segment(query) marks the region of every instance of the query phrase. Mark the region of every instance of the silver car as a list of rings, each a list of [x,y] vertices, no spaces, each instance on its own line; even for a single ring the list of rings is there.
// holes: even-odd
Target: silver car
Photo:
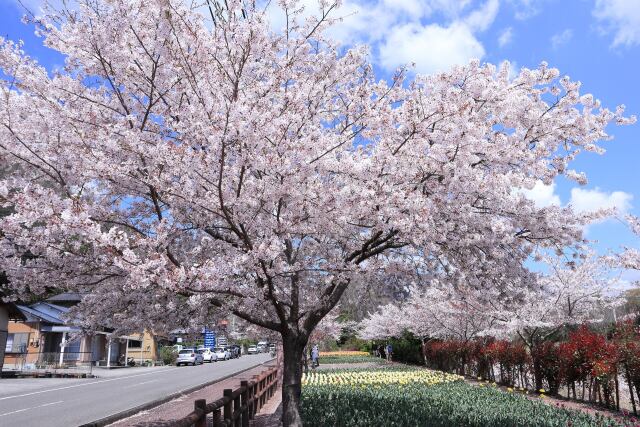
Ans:
[[[176,362],[176,366],[185,365],[191,364],[189,365],[203,364],[203,356],[194,349],[192,348],[187,348],[180,350],[177,356]]]

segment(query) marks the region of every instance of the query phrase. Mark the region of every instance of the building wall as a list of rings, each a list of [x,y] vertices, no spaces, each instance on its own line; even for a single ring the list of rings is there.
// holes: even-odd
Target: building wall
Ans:
[[[4,369],[18,369],[27,364],[34,364],[37,360],[40,349],[40,343],[41,335],[39,332],[39,323],[35,322],[18,322],[8,321],[8,334],[28,333],[27,346],[27,353],[5,352],[4,357]],[[4,344],[1,350],[5,350]]]
[[[8,331],[8,326],[9,318],[8,313],[5,307],[0,304],[0,373],[2,370],[3,366],[5,349]]]
[[[137,348],[129,347],[128,352],[128,357],[133,357],[137,363],[141,360],[146,361],[155,361],[159,360],[158,350],[159,352],[158,344],[158,340],[148,331],[146,331],[142,334],[134,334],[130,335],[131,338],[135,338],[139,339],[142,338],[142,343],[141,347]]]

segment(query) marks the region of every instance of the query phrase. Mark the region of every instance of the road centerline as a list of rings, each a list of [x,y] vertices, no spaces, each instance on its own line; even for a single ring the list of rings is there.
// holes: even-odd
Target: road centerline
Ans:
[[[52,402],[44,404],[38,405],[34,407],[25,408],[1,414],[0,413],[0,417],[4,416],[18,413],[23,412],[29,410],[50,406],[56,404],[62,403],[63,402],[61,399],[60,401]]]

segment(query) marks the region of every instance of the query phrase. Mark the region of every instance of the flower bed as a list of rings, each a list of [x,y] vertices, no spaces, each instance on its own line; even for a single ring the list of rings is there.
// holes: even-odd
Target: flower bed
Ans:
[[[556,407],[528,399],[519,394],[502,392],[494,387],[475,387],[464,382],[460,376],[424,369],[398,368],[366,370],[332,370],[312,373],[303,377],[302,411],[304,426],[325,426],[338,425],[346,427],[365,426],[416,426],[447,427],[451,426],[498,427],[516,426],[521,427],[590,427],[621,426],[625,425],[614,420]]]
[[[347,356],[369,356],[371,355],[367,352],[363,351],[324,351],[320,352],[320,357],[332,357],[336,356],[340,357]]]
[[[382,359],[368,355],[364,356],[355,355],[335,356],[325,356],[321,355],[318,362],[322,365],[327,364],[342,364],[365,363],[375,363],[380,364],[386,362]]]

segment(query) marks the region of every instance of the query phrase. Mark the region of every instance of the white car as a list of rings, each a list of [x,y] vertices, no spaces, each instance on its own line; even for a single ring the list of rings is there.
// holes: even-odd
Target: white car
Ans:
[[[192,348],[185,348],[180,350],[177,357],[176,362],[176,366],[185,365],[195,365],[203,363],[203,359],[202,355]]]
[[[217,360],[227,360],[231,358],[230,352],[221,347],[217,347],[213,350],[217,358]]]
[[[258,350],[256,346],[254,345],[252,345],[248,347],[247,353],[250,354],[257,354],[258,352]]]
[[[203,362],[207,362],[211,363],[212,362],[216,362],[218,359],[216,353],[215,353],[208,348],[201,348],[196,351],[201,354],[203,358]]]

